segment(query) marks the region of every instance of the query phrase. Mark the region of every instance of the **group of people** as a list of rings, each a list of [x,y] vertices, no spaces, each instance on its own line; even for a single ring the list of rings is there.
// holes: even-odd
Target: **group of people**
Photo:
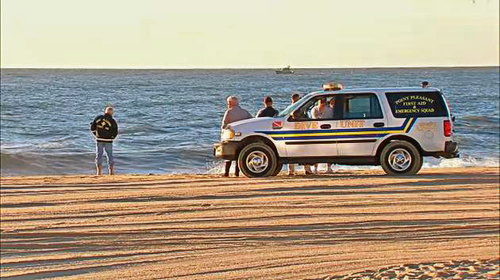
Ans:
[[[222,120],[221,128],[225,128],[231,123],[247,119],[254,117],[246,110],[240,107],[238,98],[235,96],[229,96],[227,99],[227,109]],[[269,95],[263,98],[264,107],[256,113],[256,117],[273,117],[277,116],[279,112],[273,108],[273,100]],[[230,169],[232,161],[228,160],[225,163],[225,167],[224,176],[227,177],[229,176]],[[237,162],[235,168],[235,176],[239,176],[240,171]]]
[[[114,113],[114,108],[109,106],[104,109],[104,114],[98,116],[90,124],[90,129],[96,140],[96,158],[95,162],[97,171],[97,175],[102,175],[102,165],[104,152],[107,154],[108,174],[114,175],[114,161],[112,145],[118,134],[118,127],[117,123],[113,117]],[[226,128],[228,124],[253,117],[249,112],[239,106],[239,102],[238,98],[234,96],[227,97],[227,109],[222,120],[222,128]],[[334,115],[333,107],[334,98],[327,102],[326,98],[321,98],[317,106],[312,109],[311,114],[313,119],[332,119]],[[264,107],[256,113],[256,117],[273,117],[277,116],[279,112],[273,108],[273,100],[269,95],[263,98]],[[310,165],[305,165],[305,174],[318,174],[318,164],[314,164],[315,169],[313,173]],[[229,176],[231,161],[226,161],[224,176]],[[289,163],[288,168],[288,175],[295,175],[294,165]],[[296,93],[292,95],[292,104],[296,102],[300,99],[300,95]],[[419,85],[423,88],[428,88],[431,84],[427,81],[422,81]],[[343,89],[336,87],[337,83],[333,83],[334,87],[324,88],[325,91],[330,90]],[[327,163],[327,169],[326,173],[332,173],[331,163]],[[239,177],[239,169],[236,163],[235,171],[235,175]]]
[[[227,99],[227,104],[228,108],[226,111],[222,120],[222,124],[221,128],[226,128],[231,123],[242,120],[248,119],[253,117],[248,111],[240,107],[238,98],[234,96],[229,96]],[[279,113],[273,106],[273,100],[269,95],[263,98],[264,108],[260,109],[255,117],[276,117]],[[329,106],[325,106],[326,102],[326,99],[322,100],[318,106],[314,108],[312,114],[314,118],[329,118],[333,117],[333,109]],[[228,178],[230,171],[232,161],[226,159],[225,164],[224,176]],[[294,175],[295,173],[294,164],[288,164],[288,175]],[[292,95],[292,104],[296,102],[300,99],[300,95],[296,93]],[[312,174],[310,166],[305,165],[306,174]],[[235,166],[235,176],[239,176],[239,168],[237,163]],[[330,164],[329,163],[327,172],[331,172]],[[317,163],[315,166],[315,173],[317,173]]]

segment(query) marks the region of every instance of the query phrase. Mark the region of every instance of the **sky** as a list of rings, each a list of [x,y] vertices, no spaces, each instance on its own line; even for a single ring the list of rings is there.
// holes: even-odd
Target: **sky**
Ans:
[[[289,65],[293,67],[387,67],[456,66],[499,66],[499,0],[201,0],[1,0],[1,67],[40,68],[271,68]]]

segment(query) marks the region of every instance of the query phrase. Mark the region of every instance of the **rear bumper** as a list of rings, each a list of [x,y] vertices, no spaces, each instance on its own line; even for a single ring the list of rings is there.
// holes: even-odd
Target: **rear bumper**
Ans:
[[[236,160],[237,158],[237,151],[239,146],[239,142],[220,142],[214,144],[213,151],[214,156],[215,156],[222,159],[229,160]]]
[[[438,152],[433,154],[433,156],[437,157],[452,158],[457,158],[460,156],[458,147],[458,143],[453,141],[449,141],[445,142],[445,147],[444,152]]]

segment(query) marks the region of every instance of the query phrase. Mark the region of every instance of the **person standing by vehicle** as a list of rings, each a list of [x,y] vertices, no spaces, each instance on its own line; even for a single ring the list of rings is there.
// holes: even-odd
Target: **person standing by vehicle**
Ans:
[[[114,108],[109,106],[104,109],[104,114],[97,116],[94,120],[90,125],[90,129],[96,140],[96,161],[97,175],[102,175],[102,160],[104,151],[106,152],[108,167],[108,174],[113,176],[114,172],[114,159],[113,155],[112,146],[113,142],[118,134],[118,125],[113,117],[114,113]]]
[[[275,117],[277,116],[279,112],[275,109],[272,107],[273,103],[273,101],[271,97],[270,96],[266,96],[265,98],[264,96],[263,102],[265,107],[263,109],[259,110],[256,116],[257,118],[262,117]]]
[[[343,85],[339,83],[335,82],[330,82],[323,84],[323,90],[326,91],[330,91],[341,90],[343,89]],[[328,106],[331,110],[331,118],[334,118],[335,114],[334,110],[335,104],[335,99],[333,96],[328,103]],[[332,163],[328,162],[327,163],[327,169],[325,173],[327,174],[331,174],[334,172],[331,168]],[[317,165],[315,165],[316,167],[316,171],[317,169]]]
[[[431,84],[427,81],[422,81],[420,84],[421,87],[424,88],[428,88],[430,85]]]
[[[224,129],[231,123],[246,119],[252,118],[252,115],[247,111],[239,106],[239,101],[237,97],[233,96],[229,96],[227,99],[227,104],[228,108],[226,111],[222,120],[222,124],[221,128]],[[226,159],[225,164],[225,169],[224,176],[228,178],[231,165],[231,161]],[[239,176],[239,168],[236,162],[235,171],[235,176]]]
[[[327,103],[327,102],[326,98],[320,98],[319,101],[318,105],[313,108],[311,112],[312,118],[315,119],[333,119],[333,109]],[[313,173],[318,174],[318,164],[314,165],[315,169]],[[330,165],[331,164],[327,163],[328,167],[326,172],[331,173]]]
[[[333,108],[328,105],[327,104],[326,98],[320,98],[319,101],[318,105],[314,107],[311,111],[311,114],[313,119],[333,119]]]
[[[291,176],[295,174],[294,169],[294,164],[288,164],[288,175]],[[300,95],[297,93],[296,93],[292,95],[292,104],[296,103],[300,98]]]
[[[335,104],[335,97],[332,97],[328,103],[328,105],[332,110],[332,118],[336,117],[335,116],[335,110],[334,112]],[[331,162],[327,162],[327,169],[325,173],[326,174],[333,174],[333,172],[332,167],[331,169],[332,164]]]

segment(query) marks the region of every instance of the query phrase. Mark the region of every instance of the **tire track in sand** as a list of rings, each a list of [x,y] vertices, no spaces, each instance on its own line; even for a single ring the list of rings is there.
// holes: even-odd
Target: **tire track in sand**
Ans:
[[[212,175],[146,176],[121,176],[101,178],[104,182],[85,177],[2,178],[1,209],[1,274],[3,279],[38,279],[54,277],[86,279],[114,279],[119,278],[152,279],[163,278],[210,279],[253,278],[291,279],[315,278],[393,265],[433,261],[447,261],[458,258],[498,258],[499,216],[498,168],[471,168],[448,170],[424,170],[421,175],[408,177],[388,177],[374,171],[342,173],[329,176],[293,177],[280,176],[272,179],[218,178]]]

